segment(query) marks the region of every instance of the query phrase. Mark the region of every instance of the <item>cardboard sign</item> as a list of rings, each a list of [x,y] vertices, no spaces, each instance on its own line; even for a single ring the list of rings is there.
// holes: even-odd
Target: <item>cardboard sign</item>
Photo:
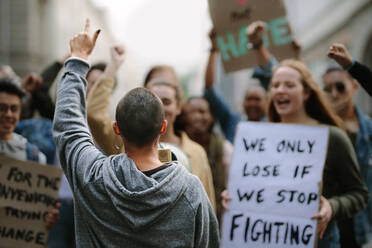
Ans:
[[[62,173],[60,168],[49,166],[44,166],[34,162],[17,160],[0,155],[0,241],[1,247],[46,247],[48,233],[46,229],[44,219],[46,215],[55,205],[57,201]]]
[[[223,0],[208,0],[210,13],[214,27],[217,33],[216,39],[223,63],[224,69],[226,73],[232,72],[251,67],[257,64],[256,58],[252,49],[247,48],[249,40],[246,34],[246,29],[252,22],[260,20],[267,23],[266,32],[263,38],[264,44],[279,61],[286,58],[294,57],[294,52],[291,44],[292,40],[291,32],[288,21],[286,17],[286,11],[283,1],[279,0],[231,0],[227,1]]]
[[[316,240],[316,230],[317,224],[316,220],[311,220],[311,216],[318,212],[321,192],[320,188],[328,144],[328,126],[310,126],[248,122],[241,122],[238,126],[234,147],[234,153],[229,175],[228,192],[232,199],[229,203],[229,210],[223,215],[222,240],[222,247],[314,247]]]

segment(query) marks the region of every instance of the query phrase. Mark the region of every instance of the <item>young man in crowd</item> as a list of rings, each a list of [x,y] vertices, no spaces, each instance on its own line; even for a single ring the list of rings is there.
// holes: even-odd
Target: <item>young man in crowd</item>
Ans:
[[[66,70],[59,86],[54,123],[54,134],[61,163],[75,196],[76,243],[78,247],[102,246],[116,247],[218,247],[219,242],[217,221],[202,185],[198,179],[190,174],[176,162],[163,164],[159,161],[157,148],[161,134],[165,132],[167,124],[160,99],[144,88],[136,88],[123,97],[117,107],[114,128],[116,134],[120,135],[125,147],[125,153],[107,157],[95,147],[86,120],[86,76],[89,66],[86,61],[93,50],[99,31],[95,32],[92,38],[89,34],[90,25],[88,19],[84,31],[70,40],[71,57],[65,64]]]
[[[40,152],[38,148],[22,136],[14,133],[15,128],[20,118],[21,112],[22,99],[25,94],[19,85],[12,79],[8,77],[1,77],[0,80],[0,155],[4,155],[13,158],[21,160],[28,160],[44,164],[46,163],[46,158],[44,154]],[[54,228],[59,218],[59,213],[58,209],[53,209],[47,216],[45,222],[48,229]],[[61,204],[57,203],[57,208],[59,208]]]
[[[365,114],[353,103],[353,99],[358,89],[358,83],[348,71],[338,67],[330,67],[323,76],[324,90],[326,96],[334,111],[343,121],[347,132],[354,146],[357,156],[361,174],[367,186],[370,193],[372,192],[372,162],[371,158],[372,152],[372,119]],[[353,219],[349,219],[339,222],[340,235],[342,247],[358,247],[372,240],[372,204],[370,201],[367,208],[356,215]],[[347,54],[347,49],[342,45],[336,44],[331,47],[328,55],[344,66],[340,61],[339,57],[335,57],[334,53],[341,49]],[[349,65],[351,67],[351,57]]]
[[[357,80],[360,84],[367,92],[372,97],[372,71],[366,66],[362,64],[355,60],[353,60],[348,51],[344,45],[339,43],[336,43],[331,46],[327,56],[333,59],[341,66],[350,73],[351,76]]]
[[[40,152],[36,146],[27,141],[27,139],[20,135],[13,133],[20,118],[22,99],[25,95],[24,91],[10,78],[4,77],[0,79],[0,153],[16,159],[25,160],[30,160],[44,164],[46,163],[46,158],[44,154]]]

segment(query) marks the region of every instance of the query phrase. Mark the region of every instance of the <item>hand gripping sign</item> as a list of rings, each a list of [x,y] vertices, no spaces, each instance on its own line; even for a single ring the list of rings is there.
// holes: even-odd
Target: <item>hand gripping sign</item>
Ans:
[[[44,219],[46,215],[55,205],[57,201],[61,178],[62,170],[56,167],[50,166],[44,166],[34,162],[14,160],[0,154],[0,247],[27,247],[34,248],[41,247],[46,247],[48,234]]]
[[[291,44],[292,40],[291,32],[288,21],[286,17],[286,11],[282,0],[228,0],[209,0],[209,9],[213,24],[217,34],[216,36],[218,48],[220,52],[225,72],[227,73],[251,67],[257,64],[255,56],[252,50],[247,47],[249,40],[246,34],[246,29],[252,22],[260,20],[267,23],[266,29],[267,31],[263,37],[263,43],[279,61],[286,58],[294,57],[294,51]]]
[[[319,209],[319,201],[321,193],[321,183],[328,143],[328,126],[315,126],[246,122],[241,122],[238,126],[234,147],[234,153],[229,175],[228,191],[232,201],[228,202],[229,208],[224,214],[222,232],[222,247],[315,247],[317,222],[311,218]]]

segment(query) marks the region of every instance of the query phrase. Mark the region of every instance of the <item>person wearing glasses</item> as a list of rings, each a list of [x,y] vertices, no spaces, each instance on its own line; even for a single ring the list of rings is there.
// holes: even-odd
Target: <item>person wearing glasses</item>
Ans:
[[[16,126],[20,119],[22,99],[25,95],[24,90],[19,86],[15,80],[9,77],[0,77],[0,155],[3,155],[12,158],[25,161],[33,161],[42,164],[46,164],[46,157],[38,148],[38,147],[31,143],[24,137],[14,132]],[[45,220],[45,225],[48,230],[52,229],[57,224],[59,217],[59,211],[58,209],[61,205],[57,203],[56,207],[49,212]]]
[[[6,77],[0,79],[0,154],[8,156],[16,159],[25,160],[29,160],[45,164],[46,162],[46,158],[44,154],[39,151],[38,147],[28,142],[26,138],[14,132],[16,126],[20,119],[22,99],[25,95],[25,93],[22,89],[13,79]]]
[[[351,76],[357,80],[359,84],[363,87],[370,96],[372,96],[372,72],[367,66],[360,63],[351,57],[347,49],[343,44],[339,43],[334,43],[330,48],[327,55],[341,66],[350,73]]]
[[[372,152],[372,119],[365,114],[353,103],[353,99],[358,89],[358,82],[351,75],[348,71],[340,67],[329,67],[323,75],[324,90],[326,97],[334,111],[344,122],[344,126],[354,146],[356,152],[361,175],[368,188],[371,197],[372,187],[372,162],[371,158]],[[370,201],[366,209],[360,212],[353,218],[346,219],[338,223],[341,235],[341,241],[342,247],[358,247],[371,241],[372,235],[372,203]]]

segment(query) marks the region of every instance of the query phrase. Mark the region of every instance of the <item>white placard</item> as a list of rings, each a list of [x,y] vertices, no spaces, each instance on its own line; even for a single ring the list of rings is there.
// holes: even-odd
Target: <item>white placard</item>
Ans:
[[[316,239],[316,221],[310,218],[318,212],[319,206],[320,188],[328,144],[328,126],[312,126],[266,123],[248,122],[241,122],[238,126],[234,146],[234,153],[229,175],[228,191],[231,198],[229,205],[229,210],[225,212],[223,219],[222,238],[222,247],[313,247]]]

